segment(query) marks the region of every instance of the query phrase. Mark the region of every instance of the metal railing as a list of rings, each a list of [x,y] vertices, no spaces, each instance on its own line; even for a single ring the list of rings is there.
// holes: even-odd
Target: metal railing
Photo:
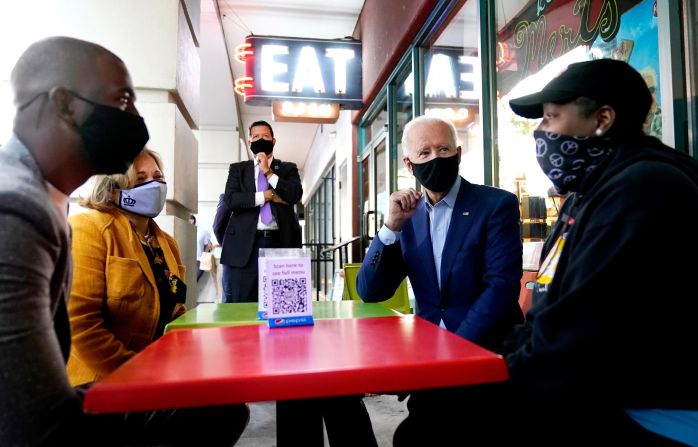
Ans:
[[[320,300],[320,295],[321,289],[326,297],[328,294],[329,287],[331,287],[331,278],[334,271],[334,258],[331,253],[329,257],[322,248],[330,246],[330,243],[319,243],[311,242],[302,244],[304,248],[309,248],[311,252],[312,283],[315,290],[316,300]],[[329,282],[327,279],[327,268],[331,272]]]
[[[325,255],[328,253],[332,253],[332,257],[334,260],[334,252],[339,250],[339,268],[343,268],[345,262],[343,261],[349,259],[348,253],[348,249],[350,245],[360,240],[362,236],[357,236],[353,238],[336,245],[327,248],[321,252],[321,255]]]
[[[315,290],[315,300],[319,300],[321,292],[327,297],[333,285],[332,280],[335,268],[335,260],[339,261],[337,268],[343,268],[344,264],[349,258],[349,247],[360,240],[360,235],[353,238],[335,245],[328,243],[320,243],[312,242],[303,244],[303,248],[309,248],[311,252],[312,285]],[[335,251],[339,255],[337,260]]]

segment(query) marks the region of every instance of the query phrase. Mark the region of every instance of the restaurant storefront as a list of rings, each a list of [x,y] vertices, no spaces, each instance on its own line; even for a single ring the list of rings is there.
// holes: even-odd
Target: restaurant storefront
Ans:
[[[507,105],[509,100],[538,90],[571,63],[595,58],[611,58],[625,60],[642,74],[655,100],[644,129],[671,146],[696,156],[696,77],[693,70],[697,50],[687,43],[695,41],[697,19],[694,2],[661,0],[548,0],[388,1],[366,0],[354,37],[362,40],[364,56],[363,78],[364,106],[355,116],[353,122],[358,129],[355,145],[357,159],[359,225],[364,249],[387,216],[389,194],[395,190],[418,186],[403,166],[401,141],[403,126],[413,117],[426,114],[447,117],[456,125],[462,152],[460,174],[471,182],[497,186],[515,193],[521,204],[522,236],[525,241],[543,240],[556,216],[560,200],[536,162],[532,132],[538,123],[515,116]],[[403,14],[393,14],[391,8],[402,8]]]

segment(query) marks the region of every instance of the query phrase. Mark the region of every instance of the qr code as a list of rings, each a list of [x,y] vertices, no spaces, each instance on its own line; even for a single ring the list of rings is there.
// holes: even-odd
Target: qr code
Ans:
[[[272,309],[271,313],[276,314],[285,314],[301,312],[307,312],[308,308],[308,303],[306,278],[296,278],[274,279],[271,282],[271,295]]]
[[[262,309],[268,309],[268,293],[269,295],[267,277],[268,276],[264,275],[261,278],[262,290],[262,294],[263,304]]]

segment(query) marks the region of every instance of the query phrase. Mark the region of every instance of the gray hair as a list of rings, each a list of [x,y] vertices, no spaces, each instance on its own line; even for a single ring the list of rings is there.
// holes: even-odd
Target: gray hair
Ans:
[[[446,120],[442,118],[433,116],[428,116],[424,115],[413,119],[404,126],[401,142],[403,156],[408,157],[409,155],[409,150],[407,146],[407,142],[409,134],[412,130],[413,127],[419,124],[428,124],[441,123],[447,126],[451,135],[451,142],[454,149],[457,145],[457,131],[454,124],[450,120]]]

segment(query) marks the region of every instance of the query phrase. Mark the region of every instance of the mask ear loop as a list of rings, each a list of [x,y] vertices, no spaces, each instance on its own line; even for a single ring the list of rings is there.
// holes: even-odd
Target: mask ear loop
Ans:
[[[43,98],[37,116],[35,124],[35,128],[38,129],[40,121],[41,116],[46,103],[46,99],[49,95],[49,92],[41,92],[36,95],[22,105],[17,108],[17,112],[21,112],[26,109],[39,98]]]
[[[121,200],[121,188],[118,182],[115,178],[111,176],[106,176],[110,178],[109,179],[107,189],[107,193],[111,199],[112,203],[118,208],[120,204]]]
[[[71,108],[65,103],[60,106],[60,108],[53,99],[59,90],[63,92],[65,97],[66,93],[92,104],[89,100],[86,100],[76,93],[66,88],[62,87],[53,87],[47,94],[48,101],[43,102],[40,112],[41,113],[45,104],[49,101],[53,102],[55,107],[59,107],[62,113],[70,111],[72,112]],[[61,114],[58,116],[64,121],[75,128],[80,126],[74,121],[74,115],[70,120]]]

